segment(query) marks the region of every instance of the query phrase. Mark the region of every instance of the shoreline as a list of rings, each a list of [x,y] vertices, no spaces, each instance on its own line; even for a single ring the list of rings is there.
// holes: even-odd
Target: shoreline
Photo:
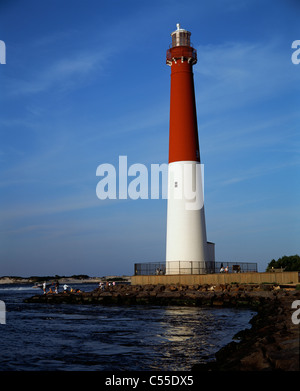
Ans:
[[[23,301],[29,303],[68,304],[129,305],[157,305],[170,306],[174,305],[193,306],[248,308],[254,309],[258,313],[250,320],[251,328],[240,331],[235,336],[239,338],[239,342],[231,342],[215,353],[215,361],[194,365],[191,371],[299,371],[299,326],[292,323],[292,314],[297,309],[292,309],[292,303],[296,300],[300,300],[300,290],[290,287],[281,287],[276,285],[240,284],[211,286],[211,285],[200,286],[158,285],[120,285],[107,287],[104,291],[97,289],[91,292],[67,293],[36,295]]]
[[[202,364],[195,364],[192,371],[248,371],[271,372],[269,371],[283,372],[300,371],[299,363],[300,347],[299,326],[292,323],[292,318],[293,310],[291,307],[292,301],[300,299],[300,293],[295,291],[285,294],[278,294],[275,298],[265,302],[262,306],[258,308],[257,314],[250,320],[251,328],[239,331],[234,337],[239,339],[239,342],[232,341],[215,353],[215,361]]]
[[[131,278],[130,276],[115,276],[93,277],[84,278],[64,277],[60,277],[56,278],[51,276],[47,277],[15,277],[5,276],[0,278],[0,285],[9,284],[32,284],[41,283],[45,281],[49,284],[58,281],[60,285],[63,284],[79,284],[94,283],[105,282],[111,280],[126,282],[130,282]]]

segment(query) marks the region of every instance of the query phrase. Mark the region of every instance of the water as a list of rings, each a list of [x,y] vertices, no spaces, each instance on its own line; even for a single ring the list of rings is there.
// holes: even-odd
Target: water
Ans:
[[[36,293],[37,289],[30,286],[18,285],[0,285],[0,299],[6,303],[6,324],[0,324],[0,370],[38,371],[43,370],[91,371],[124,370],[137,371],[159,370],[172,371],[179,370],[183,371],[190,370],[194,364],[212,360],[216,351],[229,342],[238,331],[250,326],[248,322],[254,314],[250,309],[226,309],[190,307],[129,306],[73,305],[62,304],[58,305],[23,303],[24,298],[29,297]],[[96,285],[84,284],[72,287],[88,291],[95,289]]]

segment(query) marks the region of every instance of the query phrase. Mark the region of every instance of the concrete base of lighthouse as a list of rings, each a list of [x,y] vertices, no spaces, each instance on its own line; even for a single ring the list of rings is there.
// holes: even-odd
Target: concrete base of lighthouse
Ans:
[[[203,177],[202,166],[199,162],[191,161],[181,161],[169,163],[168,182],[168,200],[167,223],[166,273],[167,274],[204,274],[211,271],[214,254],[213,244],[207,242],[206,235],[206,231],[203,194]]]

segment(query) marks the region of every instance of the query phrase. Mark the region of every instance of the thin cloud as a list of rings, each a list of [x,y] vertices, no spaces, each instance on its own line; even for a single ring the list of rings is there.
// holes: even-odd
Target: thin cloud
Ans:
[[[11,220],[22,218],[40,216],[50,215],[79,210],[106,206],[112,200],[105,200],[101,201],[95,196],[91,195],[89,192],[88,194],[65,197],[63,199],[49,200],[45,203],[29,203],[25,202],[17,207],[14,205],[10,206],[6,205],[5,209],[1,210],[0,209],[0,213],[2,221]],[[115,204],[118,201],[113,200]]]
[[[199,64],[194,70],[200,77],[201,88],[198,89],[197,100],[200,112],[204,114],[211,114],[211,112],[225,112],[233,108],[237,109],[251,103],[256,103],[267,98],[274,96],[282,91],[288,91],[290,87],[294,85],[295,81],[295,74],[291,74],[291,63],[290,59],[283,50],[280,41],[274,39],[273,41],[257,43],[237,42],[229,42],[217,45],[204,45],[197,47]],[[300,82],[300,73],[298,77]]]
[[[295,167],[300,165],[300,160],[295,160],[281,163],[276,165],[274,164],[270,165],[269,163],[258,165],[254,167],[247,170],[243,170],[238,176],[235,176],[220,182],[220,186],[230,185],[249,180],[253,179],[274,173],[281,172],[279,171],[283,169]]]
[[[300,121],[300,115],[297,111],[292,113],[284,114],[279,113],[263,120],[256,120],[252,117],[251,121],[247,121],[247,116],[232,118],[224,118],[221,116],[217,116],[200,125],[199,126],[200,135],[204,135],[202,139],[205,146],[205,152],[208,154],[220,152],[226,150],[227,153],[236,151],[247,150],[254,148],[266,147],[275,149],[280,148],[281,153],[288,148],[290,152],[297,152],[299,142],[297,142],[298,129],[295,129],[295,125]],[[293,144],[289,144],[291,139],[294,140]],[[213,137],[210,136],[214,130]]]
[[[103,69],[104,65],[103,61],[100,61],[102,57],[107,59],[109,54],[108,52],[95,54],[84,52],[77,53],[71,58],[61,58],[52,62],[52,64],[45,68],[40,70],[36,75],[32,75],[28,80],[11,80],[11,85],[9,89],[10,96],[30,95],[40,93],[50,89],[76,88],[81,85],[80,81],[82,77],[90,74],[95,70]]]

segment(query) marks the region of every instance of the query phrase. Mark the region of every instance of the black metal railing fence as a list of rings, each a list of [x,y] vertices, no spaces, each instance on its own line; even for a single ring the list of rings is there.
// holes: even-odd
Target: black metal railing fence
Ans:
[[[253,272],[257,272],[257,263],[241,262],[206,262],[205,267],[202,262],[189,262],[188,266],[186,261],[177,261],[175,262],[168,262],[168,271],[166,268],[166,262],[159,262],[137,263],[134,264],[134,275],[165,275],[167,271],[167,274],[203,274],[226,273],[236,273]]]

